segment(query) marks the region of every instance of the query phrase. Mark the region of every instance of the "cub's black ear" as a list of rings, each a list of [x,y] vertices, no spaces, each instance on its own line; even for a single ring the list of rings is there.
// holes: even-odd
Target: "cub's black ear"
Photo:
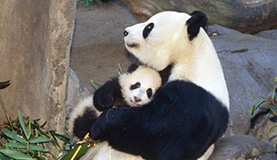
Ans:
[[[206,16],[203,12],[199,11],[195,11],[190,14],[191,16],[191,18],[185,23],[188,25],[188,29],[187,30],[189,35],[189,39],[191,40],[198,35],[200,28],[201,27],[203,27],[205,30],[207,25],[208,20]]]
[[[130,73],[134,72],[139,66],[136,64],[131,64],[128,69],[127,72]]]

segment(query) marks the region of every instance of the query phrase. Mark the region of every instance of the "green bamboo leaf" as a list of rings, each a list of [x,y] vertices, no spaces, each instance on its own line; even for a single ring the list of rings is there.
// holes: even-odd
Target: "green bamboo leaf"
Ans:
[[[277,111],[277,105],[270,105],[269,108],[273,111]]]
[[[0,89],[3,89],[9,86],[10,84],[10,80],[7,81],[1,82],[0,83]]]
[[[274,102],[277,103],[277,84],[274,89],[272,98],[274,98]]]
[[[78,159],[88,151],[88,148],[89,150],[92,146],[93,148],[93,145],[89,143],[85,143],[81,145],[81,148],[78,153],[74,160],[77,160]],[[72,157],[75,153],[77,149],[80,145],[75,146],[73,149],[72,149],[65,155],[59,160],[68,160],[72,158]]]
[[[28,121],[29,122],[28,125],[28,132],[27,139],[30,139],[30,137],[32,133],[31,122],[30,117]]]
[[[120,75],[125,74],[126,73],[120,64],[118,64],[118,67]]]
[[[9,158],[3,154],[0,154],[0,160],[10,160],[10,158]]]
[[[48,150],[41,146],[40,145],[30,144],[29,146],[29,150],[34,150],[42,152],[48,152]]]
[[[21,136],[8,130],[9,129],[3,129],[2,132],[8,137],[21,143],[27,143],[27,141]]]
[[[9,143],[6,143],[5,146],[11,148],[15,148],[20,149],[18,148],[23,149],[27,149],[27,144],[24,144],[12,141],[9,141]]]
[[[254,116],[255,111],[263,104],[270,102],[270,100],[266,99],[262,100],[259,101],[250,108],[250,112],[251,116]]]
[[[42,136],[38,136],[40,137],[31,138],[29,141],[31,143],[41,143],[48,142],[52,141],[52,139]]]
[[[53,135],[55,137],[56,137],[64,142],[66,142],[70,141],[70,138],[65,135],[59,134],[54,132]]]
[[[6,149],[0,149],[0,152],[11,158],[23,160],[32,160],[34,159],[30,156],[20,152],[14,150]]]
[[[269,130],[270,133],[271,131],[272,133],[273,129],[277,128],[277,125],[272,126]]]
[[[26,136],[26,137],[28,141],[28,133],[27,133],[24,121],[23,117],[18,109],[18,119],[21,127],[23,131],[25,136]]]
[[[101,87],[101,85],[95,81],[93,80],[91,80],[91,83],[94,89],[97,90]]]

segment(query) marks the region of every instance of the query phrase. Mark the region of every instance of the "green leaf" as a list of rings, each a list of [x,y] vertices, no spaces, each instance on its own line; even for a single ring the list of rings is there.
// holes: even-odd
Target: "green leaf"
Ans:
[[[48,152],[48,150],[41,146],[40,145],[30,144],[29,146],[29,150],[34,150],[42,152]]]
[[[277,125],[272,126],[269,130],[270,133],[271,131],[272,133],[273,129],[277,128]]]
[[[262,100],[259,101],[250,108],[250,112],[251,116],[254,116],[255,111],[259,108],[262,104],[270,102],[270,100],[266,99]]]
[[[23,160],[32,160],[34,159],[30,156],[20,152],[14,150],[6,149],[0,149],[0,152],[11,158]]]
[[[277,76],[274,78],[275,82],[277,82]]]
[[[0,154],[0,160],[10,160],[10,158],[9,158],[3,154]]]
[[[277,111],[277,105],[270,105],[269,108],[273,111]]]
[[[31,138],[29,141],[31,143],[41,143],[48,142],[52,141],[52,139],[42,136],[38,136],[40,137]]]
[[[273,93],[272,99],[273,98],[274,98],[274,102],[277,103],[277,86],[275,86]]]
[[[1,82],[0,83],[0,89],[3,89],[9,86],[10,84],[10,80],[7,81]]]
[[[120,75],[125,74],[126,73],[123,68],[122,68],[120,64],[118,64],[119,71]]]
[[[21,136],[8,130],[9,129],[3,129],[2,132],[8,137],[21,143],[27,143],[27,141]]]
[[[77,155],[74,160],[77,160],[78,159],[88,151],[88,148],[89,150],[92,146],[93,148],[93,145],[89,143],[85,143],[81,145],[81,149],[79,151]],[[75,146],[73,149],[72,149],[64,156],[59,160],[67,160],[71,159],[73,155],[74,155],[77,150],[77,149],[80,145]]]
[[[18,117],[20,125],[28,141],[29,137],[28,139],[28,134],[26,130],[25,123],[23,117],[20,112],[18,109]]]
[[[31,122],[30,117],[28,121],[29,122],[28,125],[28,132],[27,139],[30,139],[30,137],[32,133]]]
[[[9,141],[9,143],[6,143],[5,146],[11,148],[15,148],[19,149],[19,148],[23,149],[27,149],[27,144],[24,144],[12,141]]]
[[[91,80],[91,83],[94,89],[97,90],[101,87],[101,85],[95,81],[93,80]]]

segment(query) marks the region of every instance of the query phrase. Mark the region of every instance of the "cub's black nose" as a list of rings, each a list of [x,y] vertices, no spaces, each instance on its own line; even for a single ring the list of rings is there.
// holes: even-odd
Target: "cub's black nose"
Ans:
[[[138,98],[135,96],[134,98],[135,102],[140,102],[141,100],[142,99]]]
[[[123,34],[125,38],[128,34],[128,33],[125,29],[123,33]]]

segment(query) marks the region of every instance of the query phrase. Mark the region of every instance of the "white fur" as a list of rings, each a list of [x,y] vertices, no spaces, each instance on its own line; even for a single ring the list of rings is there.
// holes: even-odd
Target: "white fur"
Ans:
[[[70,132],[72,136],[73,134],[73,132],[74,120],[79,117],[77,116],[82,116],[84,112],[87,107],[91,107],[92,109],[96,111],[97,116],[98,116],[102,113],[98,111],[93,105],[93,100],[91,96],[88,97],[87,97],[81,100],[72,111],[70,114],[69,125],[69,134]],[[77,140],[79,139],[76,137],[72,137]]]
[[[145,67],[143,66],[139,66],[134,72],[130,73],[123,74],[123,75],[119,77],[119,83],[122,88],[121,89],[123,96],[124,99],[128,105],[133,106],[140,106],[147,103],[151,100],[151,98],[149,99],[146,93],[147,89],[151,88],[153,93],[153,95],[156,91],[161,85],[161,78],[158,72],[150,68]],[[140,87],[136,89],[132,90],[131,91],[130,86],[136,83],[140,81]],[[134,96],[142,100],[140,102],[136,102],[134,99]]]
[[[181,13],[168,11],[157,14],[151,17],[148,21],[126,28],[128,35],[124,37],[125,47],[143,63],[157,70],[162,70],[172,63],[175,63],[168,81],[181,80],[190,81],[200,86],[211,93],[229,109],[229,96],[221,64],[219,60],[215,49],[211,41],[203,29],[201,28],[199,33],[193,40],[189,40],[187,30],[186,22],[191,16],[185,13]],[[148,37],[145,40],[142,35],[143,28],[150,23],[154,23],[154,27]],[[214,145],[211,145],[204,155],[197,160],[207,160],[213,151]],[[129,46],[136,43],[136,47],[131,47]]]
[[[124,101],[131,106],[140,106],[149,102],[151,100],[147,96],[146,89],[151,88],[154,94],[161,85],[161,78],[158,72],[150,68],[144,66],[140,66],[133,72],[124,74],[119,77],[119,83],[122,88],[121,89],[123,95]],[[109,146],[107,142],[99,142],[95,147],[90,149],[81,159],[84,160],[140,160],[144,160],[139,156],[134,156],[127,153],[121,152],[114,149]],[[74,120],[78,117],[82,115],[87,107],[92,107],[97,113],[98,117],[102,112],[97,111],[93,105],[93,97],[87,97],[79,102],[72,112],[71,112],[69,124],[69,131],[72,135],[73,131]],[[141,82],[141,86],[137,89],[131,91],[129,87],[137,82]],[[142,100],[136,103],[134,100],[134,95]],[[74,139],[78,139],[75,136]]]
[[[202,87],[211,93],[229,109],[229,97],[227,88],[221,65],[214,47],[211,41],[203,29],[201,28],[197,37],[190,41],[188,37],[186,21],[190,18],[190,14],[168,11],[156,14],[147,21],[127,28],[126,29],[129,35],[124,38],[126,48],[142,62],[151,67],[160,71],[165,68],[171,63],[175,64],[172,70],[169,81],[176,80],[176,79],[190,81]],[[145,26],[150,23],[154,23],[154,27],[149,35],[145,40],[141,34]],[[129,47],[128,44],[137,44],[139,47]]]
[[[229,111],[229,97],[221,65],[213,45],[211,41],[202,28],[198,35],[191,42],[188,37],[186,21],[191,17],[188,14],[168,11],[156,14],[147,21],[127,28],[128,35],[124,39],[126,48],[142,62],[147,65],[159,71],[164,69],[171,63],[175,63],[170,76],[169,81],[178,80],[183,80],[190,81],[200,86],[208,91],[224,104]],[[91,153],[95,153],[93,159],[105,160],[112,159],[132,159],[129,155],[124,153],[113,150],[110,152],[117,152],[119,156],[112,157],[108,156],[111,148],[105,141],[96,145],[96,148],[91,149]],[[150,23],[154,23],[154,28],[146,39],[143,38],[142,33],[145,26]],[[204,155],[197,160],[206,160],[211,154],[214,146],[211,145]],[[128,47],[131,45],[136,47]],[[142,158],[140,157],[132,157],[135,158]]]

